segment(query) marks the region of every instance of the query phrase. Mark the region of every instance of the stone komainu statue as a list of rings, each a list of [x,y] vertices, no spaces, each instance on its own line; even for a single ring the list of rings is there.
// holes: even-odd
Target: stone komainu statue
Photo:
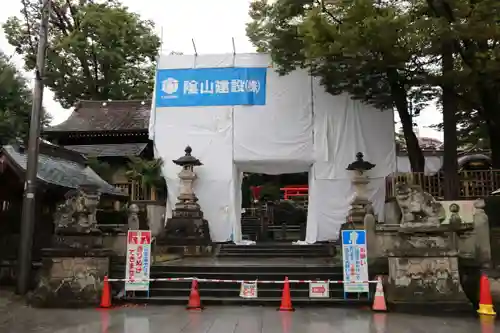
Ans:
[[[446,218],[446,214],[445,210],[441,204],[435,200],[433,196],[426,192],[424,192],[420,186],[398,183],[396,186],[396,200],[398,205],[401,210],[402,216],[401,224],[403,227],[420,226],[439,226],[442,221]]]

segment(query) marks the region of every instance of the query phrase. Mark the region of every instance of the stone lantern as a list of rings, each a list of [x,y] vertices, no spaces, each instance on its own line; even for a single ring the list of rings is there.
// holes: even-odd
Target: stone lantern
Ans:
[[[188,210],[193,213],[197,212],[201,213],[201,210],[193,188],[194,182],[197,177],[196,173],[194,171],[194,167],[203,165],[200,160],[191,155],[192,151],[192,147],[188,146],[185,149],[185,155],[173,161],[173,163],[182,167],[182,169],[178,176],[180,180],[180,189],[177,203],[175,205],[174,213],[182,213],[183,217]],[[194,215],[190,214],[188,215],[192,216]]]
[[[355,227],[363,227],[363,220],[366,213],[366,206],[372,203],[368,200],[367,191],[367,184],[370,182],[366,172],[374,168],[375,164],[365,161],[361,152],[356,153],[356,160],[348,165],[347,170],[352,171],[353,176],[351,181],[355,188],[355,196],[351,203],[351,208],[349,212],[349,222],[353,222]]]
[[[200,160],[191,155],[192,151],[192,147],[188,146],[185,149],[185,155],[173,161],[174,164],[183,167],[179,173],[180,185],[178,200],[173,210],[171,218],[167,219],[164,231],[158,237],[156,242],[160,244],[185,246],[183,245],[207,245],[211,243],[208,223],[203,217],[203,213],[194,192],[193,186],[197,176],[194,171],[194,167],[203,165]]]

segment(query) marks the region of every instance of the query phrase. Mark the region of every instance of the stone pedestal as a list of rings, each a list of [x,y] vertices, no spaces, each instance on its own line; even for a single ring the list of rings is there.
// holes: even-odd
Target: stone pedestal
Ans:
[[[347,166],[346,170],[351,171],[353,176],[351,181],[355,189],[355,196],[351,203],[351,207],[348,214],[348,224],[347,228],[362,229],[364,228],[364,219],[366,212],[366,207],[372,203],[368,200],[367,191],[367,186],[370,181],[366,173],[368,171],[374,168],[376,166],[370,162],[364,161],[362,152],[358,152],[356,155],[356,160]]]
[[[91,184],[81,186],[76,190],[72,190],[67,193],[65,202],[59,206],[55,215],[55,235],[52,241],[52,247],[42,249],[42,267],[38,274],[36,287],[29,299],[32,305],[38,307],[84,307],[88,306],[97,307],[100,301],[104,276],[108,275],[110,257],[114,255],[113,251],[104,247],[104,238],[102,232],[97,228],[96,213],[96,208],[99,202],[100,194],[98,186]]]
[[[392,248],[387,249],[389,270],[389,275],[386,288],[387,303],[398,306],[417,306],[436,307],[442,310],[468,309],[472,307],[461,286],[458,263],[458,252],[456,248],[455,233],[450,231],[448,227],[440,226],[431,231],[427,228],[419,231],[417,228],[413,228],[411,233],[404,232],[404,228],[400,230],[398,237],[394,240]]]
[[[364,219],[366,212],[366,207],[372,203],[367,199],[366,191],[367,184],[370,182],[367,176],[361,173],[357,173],[352,179],[352,183],[356,190],[356,194],[354,198],[351,203],[351,207],[349,211],[349,222],[353,223],[357,229],[362,229],[364,224]]]
[[[161,234],[157,238],[157,244],[161,245],[178,246],[190,246],[211,245],[211,240],[209,230],[208,221],[204,219],[201,210],[177,209],[173,211],[173,216],[167,220],[165,228]]]
[[[51,248],[42,250],[42,266],[37,279],[37,285],[32,295],[30,296],[29,301],[34,307],[56,307],[60,308],[75,307],[97,307],[100,302],[104,276],[109,274],[109,259],[113,254],[112,250],[104,249],[91,249]]]

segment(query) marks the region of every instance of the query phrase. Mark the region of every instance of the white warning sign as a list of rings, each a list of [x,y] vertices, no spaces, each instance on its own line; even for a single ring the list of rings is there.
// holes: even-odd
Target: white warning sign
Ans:
[[[241,284],[240,293],[240,297],[245,298],[257,298],[258,291],[257,286],[257,281],[253,282],[242,282]]]
[[[312,298],[328,298],[329,296],[329,283],[325,282],[310,282],[309,285],[309,297]]]

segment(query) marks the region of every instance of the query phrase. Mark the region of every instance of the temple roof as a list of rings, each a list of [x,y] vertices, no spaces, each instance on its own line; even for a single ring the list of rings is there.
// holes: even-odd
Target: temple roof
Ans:
[[[94,184],[99,186],[102,193],[120,196],[126,196],[126,194],[108,183],[99,176],[89,167],[84,164],[81,159],[64,158],[61,154],[54,154],[50,152],[60,148],[56,146],[48,149],[41,149],[38,161],[38,171],[37,176],[39,180],[47,184],[76,189],[79,185],[90,184]],[[5,145],[1,150],[3,154],[15,168],[20,169],[24,174],[27,164],[27,151],[18,147],[10,145]],[[61,148],[64,152],[65,149]]]
[[[77,103],[74,110],[67,120],[60,124],[45,128],[42,132],[84,132],[107,131],[147,130],[149,125],[149,120],[151,108],[151,100],[142,101],[138,100],[106,101],[86,101],[84,100]]]
[[[87,156],[98,157],[112,157],[133,156],[137,156],[141,154],[147,146],[147,143],[126,143],[124,144],[110,144],[88,145],[71,145],[65,146],[65,148],[82,154]]]

